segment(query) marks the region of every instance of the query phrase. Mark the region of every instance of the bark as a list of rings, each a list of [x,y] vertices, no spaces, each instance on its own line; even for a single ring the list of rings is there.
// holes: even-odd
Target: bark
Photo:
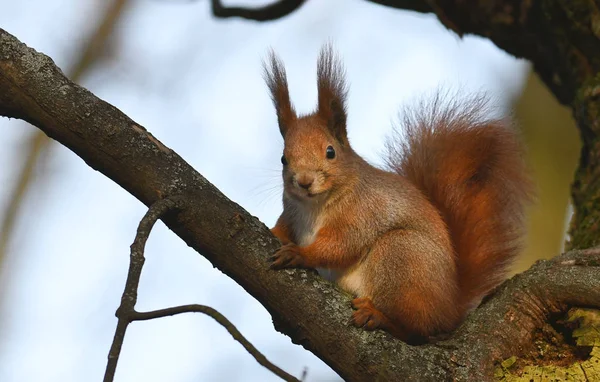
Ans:
[[[410,346],[381,332],[366,332],[349,326],[350,296],[311,272],[302,270],[270,271],[266,259],[278,248],[278,242],[263,224],[221,193],[174,152],[117,109],[66,78],[50,59],[19,42],[15,37],[0,29],[0,115],[23,119],[33,124],[80,156],[88,165],[104,174],[148,206],[165,196],[181,195],[186,201],[184,208],[163,218],[167,226],[221,270],[235,280],[269,310],[278,329],[322,359],[347,380],[488,380],[498,362],[531,348],[535,331],[551,318],[571,306],[600,306],[600,249],[573,251],[549,261],[543,261],[505,283],[446,340],[418,347]],[[578,216],[573,226],[575,247],[591,247],[596,241],[597,228],[591,223],[600,209],[590,211],[591,221],[583,207],[598,201],[597,161],[600,150],[591,150],[598,144],[596,124],[598,87],[591,86],[594,80],[576,69],[579,61],[572,62],[573,69],[568,71],[565,57],[558,57],[554,64],[562,82],[552,89],[562,101],[572,103],[584,135],[584,156],[575,189]],[[494,14],[505,15],[500,1],[463,1],[443,3],[456,3],[453,12],[439,6],[433,7],[445,24],[462,33],[473,32],[487,33],[496,43],[520,46],[539,37],[528,35],[520,20],[509,22],[486,17]],[[539,8],[544,2],[529,1],[516,12],[521,16],[524,9],[529,11],[526,24],[536,24],[530,17],[547,17]],[[561,43],[557,40],[554,50],[549,48],[553,39],[548,36],[539,43],[537,58],[556,51]],[[539,21],[542,33],[549,24]]]

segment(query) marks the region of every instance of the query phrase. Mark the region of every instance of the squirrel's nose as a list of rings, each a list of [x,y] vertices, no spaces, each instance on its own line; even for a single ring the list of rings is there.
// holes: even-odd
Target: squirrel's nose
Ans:
[[[314,177],[309,175],[303,175],[305,174],[298,176],[296,179],[297,184],[302,188],[308,190],[313,183],[314,181]]]

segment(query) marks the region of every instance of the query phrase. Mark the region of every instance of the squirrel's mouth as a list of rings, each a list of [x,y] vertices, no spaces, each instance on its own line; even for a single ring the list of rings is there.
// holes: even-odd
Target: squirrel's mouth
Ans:
[[[326,193],[326,190],[320,191],[314,191],[298,189],[295,189],[291,192],[289,192],[290,195],[296,199],[301,200],[299,201],[306,200],[313,200],[318,199],[318,198]]]
[[[328,191],[329,190],[321,190],[317,191],[307,191],[305,194],[305,198],[306,198],[310,200],[320,199],[324,198]]]

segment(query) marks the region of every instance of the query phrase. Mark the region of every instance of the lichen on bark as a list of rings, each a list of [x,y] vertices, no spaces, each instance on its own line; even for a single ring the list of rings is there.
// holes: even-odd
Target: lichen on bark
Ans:
[[[497,381],[507,382],[554,381],[600,381],[600,310],[575,308],[569,311],[565,319],[557,321],[558,326],[557,330],[548,330],[536,339],[534,350],[525,357],[513,356],[499,363],[494,372],[494,376]]]

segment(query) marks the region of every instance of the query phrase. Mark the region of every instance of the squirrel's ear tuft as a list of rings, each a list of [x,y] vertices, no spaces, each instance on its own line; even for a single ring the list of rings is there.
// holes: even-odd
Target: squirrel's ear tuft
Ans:
[[[318,108],[317,113],[327,121],[329,131],[344,145],[348,144],[346,128],[346,100],[348,91],[345,81],[345,71],[336,54],[330,42],[322,47],[319,57],[317,67],[318,101]]]
[[[272,100],[277,112],[278,122],[281,134],[285,137],[286,131],[296,118],[296,114],[290,100],[286,74],[284,65],[271,49],[267,62],[263,62],[263,76],[270,91]]]

